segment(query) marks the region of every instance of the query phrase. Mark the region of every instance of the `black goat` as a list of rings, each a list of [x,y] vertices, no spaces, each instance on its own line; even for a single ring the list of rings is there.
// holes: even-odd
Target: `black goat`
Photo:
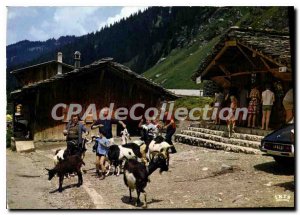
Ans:
[[[128,144],[120,145],[111,145],[109,148],[108,155],[108,159],[110,162],[110,163],[114,165],[115,169],[115,174],[118,176],[120,173],[120,167],[119,167],[123,160],[134,159],[141,158],[142,156],[141,151],[140,153],[140,148],[137,144],[133,143],[126,143]]]
[[[131,159],[127,161],[126,162],[124,166],[124,181],[125,185],[129,188],[130,200],[131,202],[132,200],[132,196],[131,191],[135,189],[136,189],[137,193],[137,200],[135,205],[137,206],[141,203],[140,198],[141,191],[144,195],[144,199],[145,203],[144,203],[143,207],[147,207],[146,193],[145,190],[144,190],[149,180],[148,178],[156,169],[160,168],[160,174],[164,171],[168,171],[168,166],[166,158],[162,153],[157,153],[150,162],[148,167],[147,168],[144,164],[137,161]]]
[[[82,144],[78,145],[76,143],[74,144],[74,148],[72,152],[70,150],[64,149],[57,149],[54,156],[53,155],[54,165],[55,165],[59,162],[63,160],[67,157],[73,155],[77,155],[81,157],[83,161],[85,154],[86,150],[87,152],[86,143],[92,142],[87,139],[88,138],[83,138]]]
[[[51,180],[56,174],[59,178],[59,186],[58,191],[61,192],[62,192],[62,187],[63,181],[65,174],[77,173],[78,177],[78,182],[77,187],[80,187],[83,183],[83,179],[81,171],[81,166],[85,164],[79,155],[72,155],[63,160],[58,163],[57,164],[53,169],[49,169],[45,168],[48,172],[48,180]]]

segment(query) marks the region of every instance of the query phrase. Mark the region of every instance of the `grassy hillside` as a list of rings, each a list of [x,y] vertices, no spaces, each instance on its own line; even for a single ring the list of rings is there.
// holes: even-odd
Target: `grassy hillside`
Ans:
[[[143,75],[166,88],[191,89],[197,89],[202,88],[202,84],[198,85],[193,81],[192,82],[191,77],[198,68],[201,61],[206,57],[213,47],[218,41],[218,36],[231,26],[248,27],[259,29],[271,28],[277,30],[287,30],[288,20],[287,8],[277,7],[235,7],[231,8],[219,8],[211,17],[208,23],[204,23],[202,29],[191,41],[188,45],[186,44],[181,48],[178,47],[172,50],[165,58],[161,58],[160,63],[158,63],[143,73]]]
[[[197,70],[202,59],[205,58],[217,41],[217,37],[207,43],[202,46],[200,42],[196,42],[188,48],[178,48],[173,50],[166,58],[166,59],[152,67],[152,68],[143,73],[144,76],[162,85],[167,88],[192,89],[199,89],[200,86],[193,81],[191,79],[192,74]]]

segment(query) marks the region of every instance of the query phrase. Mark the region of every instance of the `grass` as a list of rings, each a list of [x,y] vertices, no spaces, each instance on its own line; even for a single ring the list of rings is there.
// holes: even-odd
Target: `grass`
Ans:
[[[213,100],[213,98],[207,97],[183,97],[176,100],[175,99],[174,109],[176,109],[181,107],[185,107],[189,110],[194,109],[192,108],[198,107],[203,108],[206,104],[209,105]]]
[[[179,89],[198,89],[202,87],[198,85],[190,78],[195,72],[198,68],[200,63],[207,55],[211,50],[218,40],[217,37],[200,47],[200,42],[196,42],[188,48],[179,48],[175,49],[168,55],[164,61],[154,66],[145,72],[143,75],[166,88]]]
[[[184,107],[188,109],[188,111],[189,113],[191,109],[196,108],[204,108],[206,104],[207,105],[210,105],[213,100],[213,98],[207,97],[184,97],[176,100],[174,106],[174,111],[178,108]],[[195,113],[194,111],[194,116],[199,117],[199,116],[202,117],[202,111],[196,111]]]

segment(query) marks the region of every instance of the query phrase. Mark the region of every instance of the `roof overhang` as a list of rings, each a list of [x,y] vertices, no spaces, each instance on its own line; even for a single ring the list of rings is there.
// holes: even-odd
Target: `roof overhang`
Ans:
[[[74,69],[74,67],[68,64],[56,61],[57,60],[52,60],[50,61],[45,62],[38,64],[32,65],[30,66],[17,69],[10,71],[11,74],[14,74],[28,71],[29,70],[35,69],[36,68],[45,66],[53,64],[62,65],[62,66],[70,69]]]
[[[249,29],[238,29],[229,29],[225,34],[220,37],[220,41],[215,45],[211,53],[202,61],[198,70],[193,77],[194,80],[212,80],[212,78],[219,83],[223,80],[222,84],[228,84],[228,78],[241,75],[250,75],[256,73],[263,73],[265,72],[270,73],[275,77],[284,81],[291,81],[292,79],[290,48],[289,33],[280,33],[272,31],[260,31]],[[233,49],[234,46],[237,53],[238,52],[250,66],[250,69],[242,72],[238,71],[230,71],[226,69],[226,66],[219,64],[219,60],[228,52]],[[264,69],[257,69],[256,62],[252,60],[254,57],[259,60],[260,64],[263,65]],[[210,73],[214,68],[218,68],[223,73],[216,75]],[[284,67],[284,72],[280,71]]]
[[[48,79],[37,82],[30,85],[25,86],[10,93],[13,97],[17,97],[21,94],[26,92],[30,92],[48,84],[58,81],[71,79],[82,75],[86,75],[88,73],[93,72],[105,67],[110,67],[114,71],[122,74],[123,78],[125,73],[128,78],[135,79],[140,84],[146,85],[158,93],[165,96],[170,100],[174,100],[180,97],[170,91],[140,75],[134,72],[127,67],[123,65],[116,62],[112,61],[112,58],[103,58],[103,59],[96,61],[91,64],[77,69],[73,69],[72,71],[61,74],[58,74]]]

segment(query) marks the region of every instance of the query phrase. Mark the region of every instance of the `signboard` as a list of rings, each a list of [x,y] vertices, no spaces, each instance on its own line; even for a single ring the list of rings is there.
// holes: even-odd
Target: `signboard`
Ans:
[[[279,72],[287,72],[287,67],[279,67]]]

